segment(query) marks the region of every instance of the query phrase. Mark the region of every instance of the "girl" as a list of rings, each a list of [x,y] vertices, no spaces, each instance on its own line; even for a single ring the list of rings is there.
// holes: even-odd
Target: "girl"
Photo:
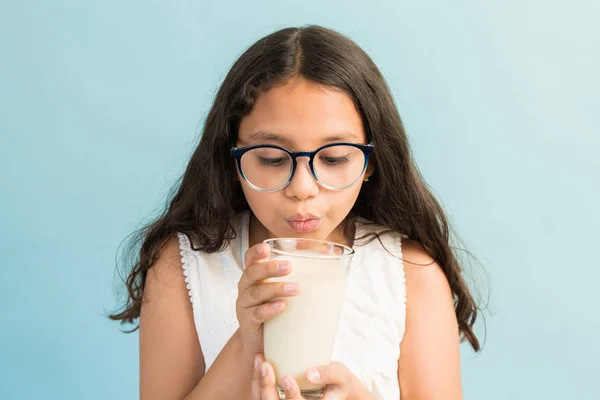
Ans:
[[[194,151],[178,190],[165,213],[141,232],[142,244],[139,257],[126,282],[129,298],[123,310],[111,318],[127,323],[140,322],[140,387],[142,400],[265,399],[276,399],[273,368],[262,357],[262,323],[285,310],[285,299],[303,290],[295,282],[265,283],[266,278],[287,275],[295,266],[264,261],[270,250],[262,241],[274,237],[314,238],[347,244],[355,251],[331,366],[318,366],[306,372],[307,380],[327,385],[325,399],[461,399],[459,337],[466,339],[476,351],[480,346],[472,329],[478,310],[461,274],[460,266],[451,249],[446,217],[417,171],[409,149],[407,138],[387,85],[375,64],[354,42],[336,32],[316,26],[280,30],[258,41],[237,60],[224,80],[208,116],[198,148]],[[296,382],[290,376],[283,379],[287,399],[300,399]]]

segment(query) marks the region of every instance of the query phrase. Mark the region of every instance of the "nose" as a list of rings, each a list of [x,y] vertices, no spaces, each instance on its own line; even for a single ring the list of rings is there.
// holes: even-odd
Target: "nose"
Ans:
[[[286,196],[300,200],[305,200],[317,196],[319,192],[319,185],[311,173],[308,158],[303,157],[297,159],[297,167],[291,181],[284,189]]]

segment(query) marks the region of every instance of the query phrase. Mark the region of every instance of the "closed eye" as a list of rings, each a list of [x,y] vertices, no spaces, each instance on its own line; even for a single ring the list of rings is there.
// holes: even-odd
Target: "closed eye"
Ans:
[[[339,165],[345,163],[349,161],[349,158],[346,156],[342,157],[320,157],[321,160],[324,164],[329,165]]]
[[[277,166],[285,164],[288,159],[287,157],[270,158],[260,157],[261,156],[257,157],[260,164],[266,166]]]

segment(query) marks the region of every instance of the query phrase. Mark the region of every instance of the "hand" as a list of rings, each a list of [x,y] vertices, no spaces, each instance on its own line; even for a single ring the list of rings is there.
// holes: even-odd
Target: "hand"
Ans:
[[[311,383],[327,385],[322,400],[377,400],[368,390],[348,369],[347,367],[340,363],[333,362],[329,365],[307,370],[306,377]],[[257,355],[255,359],[255,364],[252,387],[252,400],[279,400],[278,392],[276,388],[274,371],[272,367],[268,362],[264,362],[262,355]],[[284,391],[286,400],[303,400],[296,381],[289,377],[283,377]]]
[[[238,297],[236,303],[236,312],[239,323],[239,330],[242,346],[255,354],[263,353],[263,323],[284,310],[286,302],[279,298],[294,296],[298,293],[298,285],[294,283],[274,282],[263,282],[269,278],[286,276],[291,272],[291,264],[286,261],[278,261],[264,262],[270,252],[270,247],[266,244],[258,244],[249,249],[245,255],[245,268],[238,285]]]
[[[252,383],[252,400],[280,400],[276,386],[276,380],[274,371],[272,367],[269,363],[264,361],[264,357],[260,354],[255,357],[253,378]],[[288,377],[283,378],[285,397],[286,400],[303,400],[298,386],[295,380]]]

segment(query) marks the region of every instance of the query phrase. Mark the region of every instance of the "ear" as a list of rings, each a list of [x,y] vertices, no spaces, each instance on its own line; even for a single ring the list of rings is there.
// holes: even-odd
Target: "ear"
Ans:
[[[233,168],[234,174],[233,181],[236,182],[241,182],[238,169],[237,162],[236,160],[233,160]]]
[[[369,161],[368,159],[368,164],[365,172],[364,179],[365,181],[369,179],[374,172],[376,167],[376,162],[374,157],[370,157]]]

